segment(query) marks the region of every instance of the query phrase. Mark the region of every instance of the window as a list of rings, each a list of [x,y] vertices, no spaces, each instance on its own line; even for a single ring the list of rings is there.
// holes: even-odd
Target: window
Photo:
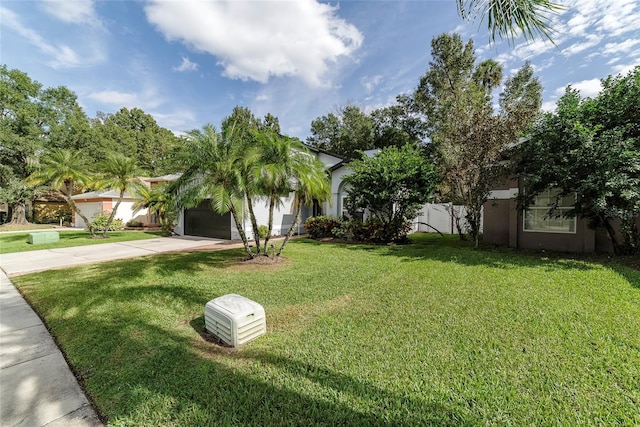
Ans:
[[[524,230],[529,231],[555,233],[576,233],[576,217],[565,218],[564,214],[573,208],[575,201],[575,195],[559,197],[560,190],[556,189],[552,189],[546,191],[535,197],[534,201],[524,213]],[[557,203],[557,205],[552,212],[549,212],[550,207]]]

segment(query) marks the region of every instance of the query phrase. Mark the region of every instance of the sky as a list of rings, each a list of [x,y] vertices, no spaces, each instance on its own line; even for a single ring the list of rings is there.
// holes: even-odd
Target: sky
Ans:
[[[429,65],[432,38],[446,32],[458,32],[465,41],[473,38],[477,60],[493,58],[502,64],[507,78],[529,60],[543,86],[543,109],[551,112],[568,84],[581,91],[583,96],[595,96],[600,88],[600,78],[627,72],[640,63],[640,0],[555,0],[566,8],[551,18],[555,45],[541,39],[489,42],[486,23],[464,21],[457,12],[456,0],[373,1],[259,0],[246,1],[168,0],[3,0],[0,4],[0,64],[23,71],[46,87],[65,86],[74,92],[87,115],[94,118],[97,112],[114,113],[123,107],[141,109],[154,117],[159,125],[179,133],[211,123],[217,127],[236,105],[247,107],[259,118],[268,113],[278,116],[283,134],[306,139],[310,134],[311,121],[348,105],[356,105],[367,111],[393,104],[397,95],[413,92]]]

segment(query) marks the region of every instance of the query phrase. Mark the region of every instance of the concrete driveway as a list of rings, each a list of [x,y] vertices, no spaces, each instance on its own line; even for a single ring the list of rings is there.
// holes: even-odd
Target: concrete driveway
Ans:
[[[167,252],[181,251],[220,244],[229,242],[224,240],[189,236],[175,236],[173,237],[162,237],[144,240],[110,243],[54,249],[49,249],[18,253],[4,254],[0,255],[0,267],[9,277],[34,272],[67,267],[75,265],[95,263],[106,261],[144,256]]]

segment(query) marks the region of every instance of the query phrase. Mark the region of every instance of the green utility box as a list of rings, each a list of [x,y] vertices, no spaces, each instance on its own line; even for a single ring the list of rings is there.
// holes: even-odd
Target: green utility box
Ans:
[[[47,231],[43,232],[39,232],[29,233],[28,243],[33,244],[39,244],[55,242],[59,241],[59,233],[56,231]]]

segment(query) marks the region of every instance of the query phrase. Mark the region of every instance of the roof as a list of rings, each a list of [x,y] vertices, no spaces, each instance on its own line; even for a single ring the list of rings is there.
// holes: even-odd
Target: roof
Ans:
[[[142,179],[147,182],[165,182],[174,181],[178,179],[182,174],[178,173],[174,174],[169,174],[157,177],[146,178]]]
[[[94,199],[98,198],[105,199],[110,199],[119,198],[119,192],[115,190],[101,190],[99,191],[93,191],[85,193],[75,195],[71,197],[73,200]],[[125,192],[123,199],[132,199],[135,197]]]

